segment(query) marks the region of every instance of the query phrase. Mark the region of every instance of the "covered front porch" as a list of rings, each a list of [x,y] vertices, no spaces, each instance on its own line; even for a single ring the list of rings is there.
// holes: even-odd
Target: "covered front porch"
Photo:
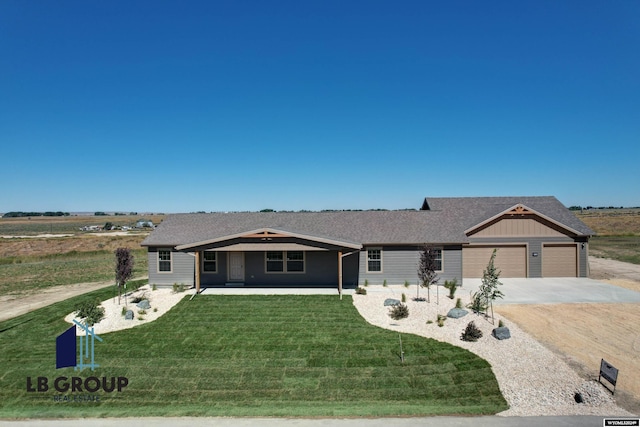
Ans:
[[[328,292],[342,294],[345,288],[352,289],[358,285],[358,253],[362,246],[352,242],[345,242],[273,229],[260,229],[212,240],[177,246],[176,250],[194,254],[195,272],[194,284],[197,292],[201,292],[205,289],[218,293],[222,291],[242,288],[279,290],[290,293],[292,289],[315,291],[326,289]]]

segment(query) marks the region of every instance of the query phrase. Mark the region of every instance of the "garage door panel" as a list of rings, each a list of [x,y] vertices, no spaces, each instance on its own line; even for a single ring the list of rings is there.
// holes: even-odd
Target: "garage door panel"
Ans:
[[[463,248],[463,276],[466,278],[475,278],[482,277],[484,271],[489,261],[494,248],[497,250],[495,265],[501,272],[500,277],[527,277],[526,252],[526,246],[481,246],[479,247],[469,247]]]
[[[543,277],[577,277],[577,246],[574,244],[566,244],[564,245],[543,245],[542,273]]]

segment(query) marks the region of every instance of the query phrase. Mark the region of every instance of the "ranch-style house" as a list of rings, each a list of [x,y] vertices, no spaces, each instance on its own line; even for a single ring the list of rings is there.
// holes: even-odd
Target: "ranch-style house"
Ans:
[[[258,212],[170,214],[141,244],[148,249],[149,283],[160,286],[180,283],[197,288],[231,286],[264,287],[334,287],[340,292],[345,288],[354,288],[367,280],[370,284],[418,283],[417,268],[420,253],[426,243],[437,247],[440,281],[481,277],[493,250],[497,248],[496,263],[503,277],[588,277],[588,241],[595,233],[554,197],[540,197],[491,197],[425,198],[420,210],[408,211]]]

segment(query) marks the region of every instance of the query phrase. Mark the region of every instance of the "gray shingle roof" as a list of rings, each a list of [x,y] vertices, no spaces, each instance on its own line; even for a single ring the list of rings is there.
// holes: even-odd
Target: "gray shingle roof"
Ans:
[[[430,210],[412,211],[350,211],[328,212],[290,212],[183,214],[170,215],[143,241],[142,246],[174,246],[204,241],[264,228],[268,228],[320,238],[356,244],[421,244],[427,242],[440,244],[463,243],[469,241],[464,231],[520,203],[581,233],[588,235],[595,234],[554,197],[487,197],[483,198],[425,198]]]

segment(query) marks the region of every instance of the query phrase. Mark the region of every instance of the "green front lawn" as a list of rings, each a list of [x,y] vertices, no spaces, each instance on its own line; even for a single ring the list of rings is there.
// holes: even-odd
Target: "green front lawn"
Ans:
[[[466,350],[430,339],[404,334],[402,340],[406,358],[401,363],[397,333],[372,326],[362,319],[348,296],[341,301],[334,296],[197,296],[191,301],[186,298],[157,321],[132,329],[103,335],[104,342],[96,344],[96,362],[102,366],[94,371],[75,371],[71,368],[55,369],[55,338],[69,327],[62,319],[81,299],[113,296],[109,288],[47,307],[0,324],[0,417],[161,416],[372,416],[458,414],[490,414],[508,409],[489,364]],[[61,376],[127,377],[130,384],[120,393],[97,392],[101,402],[54,402],[55,392],[27,392],[26,377],[48,377],[50,382]]]

